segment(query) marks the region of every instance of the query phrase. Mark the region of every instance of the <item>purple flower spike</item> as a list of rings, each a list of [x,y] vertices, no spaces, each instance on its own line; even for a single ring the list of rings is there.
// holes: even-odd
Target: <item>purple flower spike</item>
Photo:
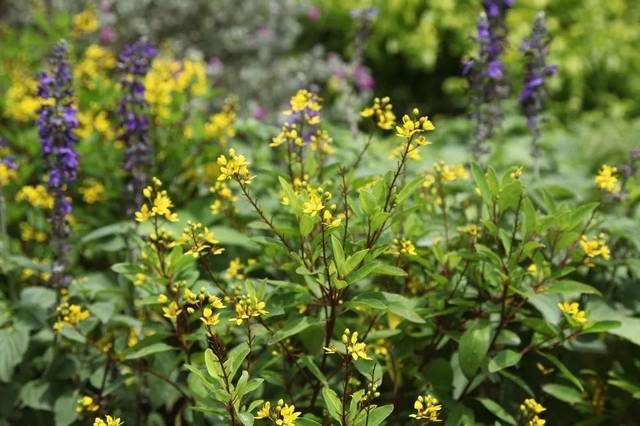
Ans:
[[[143,80],[150,67],[151,63],[157,52],[152,44],[144,40],[138,40],[137,42],[125,47],[118,59],[118,67],[122,73],[121,83],[122,95],[117,109],[120,115],[120,124],[123,132],[120,137],[125,146],[123,164],[123,168],[127,175],[125,187],[127,195],[127,212],[130,217],[139,209],[143,202],[142,190],[148,183],[148,173],[152,160],[152,151],[148,141],[148,131],[149,123],[147,103],[144,98],[145,89]]]
[[[78,127],[77,110],[73,104],[72,76],[68,61],[67,45],[63,40],[55,44],[48,60],[48,69],[40,73],[38,95],[46,101],[40,109],[37,121],[43,154],[48,168],[48,189],[54,200],[54,205],[50,213],[51,237],[53,256],[51,282],[54,287],[67,287],[72,279],[67,272],[69,247],[67,241],[71,233],[67,215],[71,213],[72,207],[67,193],[69,186],[75,182],[79,166],[78,153],[74,150],[77,139],[73,130]]]
[[[557,69],[555,65],[547,65],[546,58],[548,54],[549,38],[545,23],[544,13],[539,13],[534,22],[532,32],[530,37],[524,41],[520,49],[525,56],[526,62],[526,70],[523,87],[519,97],[519,104],[527,120],[527,126],[532,133],[532,155],[535,159],[541,155],[539,144],[541,115],[547,94],[545,86],[545,79],[555,74]]]

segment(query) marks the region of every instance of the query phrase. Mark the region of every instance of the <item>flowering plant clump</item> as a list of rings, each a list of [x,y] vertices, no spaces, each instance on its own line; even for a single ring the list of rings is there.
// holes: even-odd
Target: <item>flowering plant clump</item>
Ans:
[[[34,75],[46,60],[41,49],[23,49],[24,63],[12,49],[0,51],[0,62],[12,65],[11,73],[0,72],[0,91],[5,89],[0,161],[0,424],[126,426],[135,424],[324,426],[455,425],[635,424],[639,383],[638,295],[640,243],[638,208],[637,150],[588,152],[566,145],[570,135],[551,119],[545,136],[559,143],[538,145],[545,172],[538,174],[526,147],[533,129],[525,127],[516,98],[507,99],[511,65],[506,42],[506,14],[519,11],[514,1],[483,1],[479,29],[480,54],[469,70],[480,116],[471,122],[434,109],[432,99],[421,99],[419,108],[390,96],[352,98],[349,116],[340,121],[335,93],[320,84],[302,84],[290,91],[285,106],[266,113],[279,119],[277,125],[246,117],[244,100],[213,85],[217,73],[199,53],[162,40],[136,42],[117,52],[102,30],[113,23],[108,1],[73,18],[38,20],[37,29],[25,30],[24,46],[60,32],[74,42],[56,44],[38,89],[15,75]],[[525,83],[519,106],[537,126],[544,96],[546,38],[538,19],[526,48]],[[385,8],[354,11],[359,38],[385,22]],[[504,118],[503,143],[475,160],[479,140],[488,141]],[[353,66],[364,64],[367,51],[358,39]]]

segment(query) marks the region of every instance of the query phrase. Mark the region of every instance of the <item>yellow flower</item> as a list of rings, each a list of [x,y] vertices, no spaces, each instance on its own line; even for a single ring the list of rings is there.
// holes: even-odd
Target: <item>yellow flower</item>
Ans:
[[[257,413],[255,417],[257,419],[261,419],[266,418],[270,416],[271,406],[270,402],[266,401],[263,406]]]
[[[618,179],[616,175],[618,171],[616,167],[604,164],[600,169],[594,180],[597,187],[601,189],[614,194],[620,192],[620,188],[618,184]]]
[[[316,125],[320,123],[320,117],[319,112],[322,108],[321,104],[321,100],[316,94],[305,89],[299,89],[290,100],[290,108],[284,112],[284,115],[289,116],[295,114],[302,114],[302,118],[310,125]]]
[[[399,240],[401,239],[394,239],[392,244],[387,252],[395,256],[404,255],[408,255],[413,256],[417,255],[415,246],[411,240],[405,239]]]
[[[204,251],[205,252],[215,255],[219,255],[225,250],[218,246],[219,241],[215,239],[214,234],[207,227],[203,227],[202,223],[195,223],[188,221],[186,226],[177,242],[184,245],[188,245],[188,250],[184,253],[198,259]]]
[[[360,358],[367,360],[371,359],[367,353],[367,347],[365,343],[358,341],[358,331],[351,333],[347,327],[343,333],[342,337],[342,341],[345,346],[345,350],[348,356],[352,356],[353,360],[357,360]]]
[[[360,114],[363,117],[373,117],[378,127],[387,130],[392,129],[395,124],[396,117],[393,112],[393,108],[389,97],[377,98],[374,99],[373,105],[362,110]]]
[[[0,162],[0,187],[5,186],[13,180],[15,180],[17,176],[17,171],[13,168],[3,162]],[[0,157],[2,156],[0,152]]]
[[[78,36],[95,32],[99,26],[98,20],[96,14],[94,10],[88,9],[74,16],[73,17],[73,31],[75,36]]]
[[[83,197],[83,200],[88,204],[92,204],[100,202],[104,199],[104,194],[105,190],[104,185],[94,179],[87,179],[79,189],[79,191]]]
[[[510,177],[513,179],[518,179],[522,176],[523,172],[523,168],[524,167],[520,166],[516,168],[510,173]]]
[[[426,420],[430,422],[439,422],[443,421],[439,417],[442,406],[437,399],[430,395],[420,395],[414,403],[414,408],[417,412],[409,416],[419,420]]]
[[[408,115],[405,114],[402,119],[402,126],[396,126],[396,135],[407,139],[411,138],[414,134],[435,130],[434,126],[427,116],[419,116],[419,110],[414,109],[413,114],[416,118],[412,118]],[[422,141],[421,144],[426,144],[426,141]]]
[[[434,170],[437,175],[443,183],[451,182],[457,180],[466,180],[470,178],[470,174],[462,164],[447,165],[442,162],[434,164]]]
[[[214,314],[212,309],[206,306],[203,310],[202,317],[201,315],[200,319],[205,325],[210,326],[214,326],[219,323],[219,315],[218,313]]]
[[[164,304],[168,302],[169,300],[166,294],[161,293],[158,297],[157,301],[158,301],[159,304]]]
[[[217,179],[220,181],[224,181],[233,178],[238,179],[241,183],[246,184],[250,183],[253,178],[251,176],[248,168],[249,164],[245,157],[242,155],[238,155],[232,147],[228,152],[228,157],[221,155],[218,157],[217,162],[220,168],[220,174]]]
[[[174,222],[178,221],[177,214],[171,211],[173,204],[166,191],[164,190],[160,190],[162,183],[160,180],[154,177],[152,180],[153,186],[147,186],[143,191],[144,197],[152,201],[150,204],[144,203],[141,207],[139,211],[135,213],[135,220],[142,223],[149,220],[150,218],[160,216],[170,222]]]
[[[237,279],[241,280],[245,278],[245,275],[243,271],[244,266],[239,257],[237,257],[231,260],[227,269],[227,276],[231,279]]]
[[[16,202],[25,201],[34,207],[49,209],[53,208],[54,203],[54,199],[47,191],[44,185],[38,185],[34,186],[28,185],[24,185],[16,195]]]
[[[236,303],[235,306],[236,317],[228,320],[237,324],[235,325],[241,325],[244,321],[249,319],[252,317],[259,317],[268,314],[266,310],[266,304],[264,301],[260,301],[257,297],[253,296],[253,297],[242,295]]]
[[[140,285],[144,283],[146,279],[146,274],[142,273],[143,272],[139,272],[135,274],[134,281],[134,285]]]
[[[236,133],[234,126],[237,116],[236,110],[237,108],[237,100],[231,97],[226,100],[222,111],[211,116],[209,120],[204,126],[205,135],[209,138],[219,139],[218,140],[222,146],[226,145],[229,139],[234,137]]]
[[[138,342],[138,335],[135,329],[134,328],[130,328],[128,337],[127,342],[128,347],[134,347]]]
[[[606,243],[603,236],[601,234],[597,239],[589,240],[584,234],[580,241],[580,245],[586,256],[585,263],[588,266],[593,266],[592,258],[593,259],[599,256],[606,260],[610,260],[610,250]]]
[[[540,414],[547,409],[540,404],[533,398],[526,398],[519,408],[521,412],[526,413]]]
[[[527,268],[527,270],[528,274],[534,277],[537,277],[538,273],[538,269],[536,264],[535,263],[531,263]]]
[[[457,230],[462,233],[470,236],[475,238],[479,236],[481,232],[481,228],[478,225],[474,224],[470,224],[465,226],[457,228],[459,229]]]
[[[162,308],[163,312],[163,316],[167,318],[172,319],[176,318],[182,311],[179,307],[177,303],[178,302],[173,301],[166,307]]]
[[[78,400],[76,408],[76,413],[89,412],[93,412],[97,411],[100,407],[91,396],[85,395]]]
[[[106,415],[105,419],[97,418],[94,421],[93,426],[121,426],[125,423],[119,418],[110,416],[111,415]]]
[[[586,312],[580,309],[579,303],[575,302],[563,302],[558,304],[559,309],[564,313],[568,315],[576,322],[580,324],[587,322]]]
[[[88,318],[90,315],[89,311],[82,309],[81,305],[73,304],[69,304],[66,302],[62,302],[57,308],[58,319],[54,324],[53,329],[59,332],[66,325],[74,327],[78,325],[82,321]]]
[[[5,113],[7,117],[20,122],[25,122],[33,120],[37,117],[37,111],[42,105],[51,101],[42,99],[38,97],[37,92],[38,82],[21,73],[17,73],[11,77],[11,85],[7,90],[4,96]]]

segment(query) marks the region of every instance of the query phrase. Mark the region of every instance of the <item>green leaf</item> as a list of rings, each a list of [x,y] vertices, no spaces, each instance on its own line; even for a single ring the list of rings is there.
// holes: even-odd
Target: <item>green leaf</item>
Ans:
[[[344,253],[343,248],[339,240],[335,235],[331,235],[331,241],[334,259],[336,264],[336,267],[341,277],[347,274],[344,271],[345,257]]]
[[[594,323],[582,330],[581,334],[596,333],[607,332],[610,330],[615,329],[621,326],[623,324],[619,321],[599,321]]]
[[[382,293],[387,301],[388,311],[412,322],[422,324],[426,322],[422,317],[415,312],[415,307],[416,301],[397,294],[384,292]]]
[[[363,426],[366,424],[369,426],[377,426],[381,424],[393,411],[394,407],[391,403],[383,406],[377,407],[370,411],[368,418],[368,423],[365,423],[366,419],[365,415],[365,421],[361,422]]]
[[[343,275],[347,275],[355,269],[369,252],[368,248],[358,251],[352,255],[347,258],[343,267]]]
[[[67,426],[73,423],[78,417],[76,410],[78,397],[77,393],[67,394],[58,397],[53,407],[55,423],[55,426]]]
[[[268,344],[272,345],[282,340],[295,335],[305,330],[314,323],[310,321],[308,317],[303,317],[290,321],[289,321],[280,329],[274,333],[272,337],[268,340]]]
[[[224,363],[225,369],[227,373],[229,379],[232,380],[239,368],[250,351],[247,343],[244,342],[232,349],[228,354],[228,359]]]
[[[557,367],[561,374],[578,388],[580,392],[584,392],[584,388],[580,381],[561,361],[553,355],[540,352],[540,355],[544,357]]]
[[[582,402],[582,396],[580,392],[573,388],[559,384],[547,384],[542,387],[543,391],[554,397],[559,400],[566,402],[570,404],[574,404]]]
[[[568,280],[559,280],[550,282],[545,288],[545,293],[576,294],[592,294],[601,295],[601,293],[595,288],[589,285],[581,283],[576,281]]]
[[[421,185],[424,180],[424,176],[418,176],[406,185],[405,185],[395,198],[396,205],[400,205],[418,189]]]
[[[501,420],[507,423],[512,425],[516,425],[516,421],[514,417],[509,414],[504,408],[497,403],[490,399],[484,398],[477,398],[478,401],[489,411]]]
[[[489,348],[492,331],[492,325],[487,321],[479,321],[470,328],[465,331],[461,337],[459,343],[459,359],[461,368],[464,375],[470,380],[475,376],[475,374],[484,361]]]
[[[125,359],[129,360],[142,358],[154,354],[169,351],[174,349],[173,347],[163,342],[157,342],[145,347],[135,350],[126,357]]]
[[[383,263],[378,263],[378,264],[375,270],[376,273],[384,275],[396,276],[400,276],[402,277],[407,276],[407,273],[402,269],[395,266]]]
[[[22,401],[23,405],[38,410],[51,411],[53,407],[50,389],[50,383],[47,382],[40,379],[36,379],[25,384],[20,391],[20,400]]]
[[[321,423],[306,417],[301,417],[296,420],[296,426],[321,426]]]
[[[479,188],[483,201],[487,204],[491,204],[492,198],[492,194],[487,183],[485,176],[481,169],[477,163],[471,163],[471,173],[478,188]]]
[[[21,362],[29,344],[29,331],[27,327],[19,323],[17,323],[10,327],[0,330],[0,382],[9,382],[13,373],[14,368]]]
[[[328,387],[323,387],[322,391],[322,395],[327,409],[331,417],[340,423],[342,419],[342,403],[338,397],[335,391]]]
[[[92,304],[88,306],[89,311],[99,319],[104,324],[108,323],[114,314],[116,308],[115,304],[112,300],[111,302],[97,302]]]
[[[520,353],[509,349],[498,352],[496,355],[489,363],[488,368],[489,372],[494,373],[506,368],[516,365],[520,361],[521,357]]]
[[[206,369],[210,377],[221,380],[223,375],[220,363],[218,359],[211,349],[209,348],[205,350],[205,357],[204,355]]]

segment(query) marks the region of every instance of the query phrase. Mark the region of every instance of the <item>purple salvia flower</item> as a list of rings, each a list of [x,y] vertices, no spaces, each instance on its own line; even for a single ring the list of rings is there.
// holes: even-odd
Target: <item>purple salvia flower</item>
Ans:
[[[544,14],[540,12],[537,16],[534,22],[531,36],[523,42],[520,50],[524,53],[526,60],[526,70],[523,88],[519,96],[519,103],[524,114],[527,120],[527,126],[532,133],[532,156],[537,159],[540,155],[540,149],[539,144],[541,115],[547,93],[545,86],[545,79],[555,74],[556,70],[556,66],[547,64],[546,59],[548,53],[549,39]]]
[[[72,76],[68,61],[67,42],[61,41],[54,45],[48,61],[48,69],[40,74],[38,93],[44,101],[39,111],[38,123],[43,155],[48,169],[48,189],[54,200],[54,205],[50,213],[51,237],[53,256],[51,282],[54,287],[68,287],[71,277],[67,274],[69,245],[67,241],[72,231],[66,218],[72,209],[70,200],[67,194],[68,188],[76,179],[79,166],[78,154],[75,150],[76,138],[74,130],[78,125],[77,110],[73,104]]]
[[[148,129],[149,125],[148,106],[144,98],[145,89],[143,80],[150,67],[151,63],[157,52],[152,44],[142,39],[124,48],[118,59],[118,67],[123,74],[120,82],[122,90],[122,96],[119,102],[118,109],[122,131],[120,138],[125,145],[123,167],[127,175],[125,187],[128,201],[127,212],[131,217],[139,209],[143,202],[142,190],[146,186],[148,179],[148,172],[152,162],[151,149],[148,140]]]
[[[477,20],[477,32],[476,41],[479,47],[478,57],[469,60],[463,63],[463,73],[468,79],[470,90],[470,102],[473,107],[471,116],[476,123],[474,134],[475,142],[473,148],[474,156],[479,159],[488,153],[487,141],[493,137],[503,118],[501,103],[508,95],[508,89],[502,56],[507,45],[506,13],[515,3],[511,0],[483,0],[484,13]]]

